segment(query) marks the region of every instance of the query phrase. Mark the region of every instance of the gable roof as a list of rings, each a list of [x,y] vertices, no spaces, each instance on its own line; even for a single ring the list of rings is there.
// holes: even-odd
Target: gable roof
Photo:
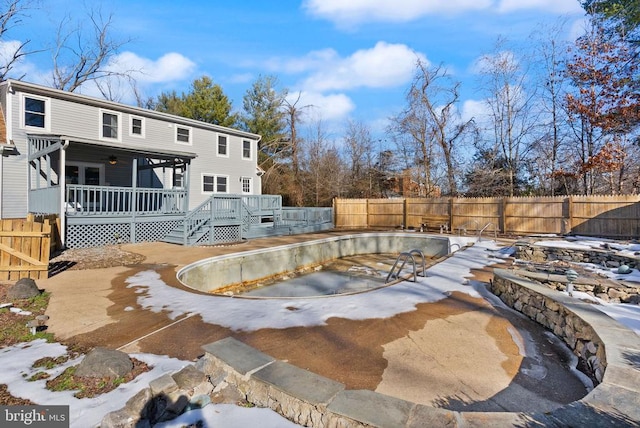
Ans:
[[[6,91],[18,90],[38,95],[70,101],[131,114],[143,117],[147,117],[179,124],[187,126],[215,131],[250,139],[258,141],[262,138],[260,135],[236,129],[213,124],[153,110],[128,105],[85,95],[61,90],[26,82],[10,79],[0,83],[0,88]]]

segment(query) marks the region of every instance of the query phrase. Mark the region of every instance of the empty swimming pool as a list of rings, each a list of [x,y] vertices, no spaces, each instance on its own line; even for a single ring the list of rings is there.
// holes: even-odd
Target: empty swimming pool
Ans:
[[[448,255],[452,246],[457,249],[471,241],[467,238],[444,237],[412,233],[364,233],[322,239],[301,243],[239,253],[205,259],[184,267],[177,274],[178,280],[187,287],[215,294],[236,295],[248,297],[298,297],[327,296],[362,292],[384,286],[386,277],[399,253],[414,249],[419,251],[428,259],[434,259]],[[331,269],[313,272],[328,264],[352,258],[352,269]],[[278,281],[278,285],[263,286]]]

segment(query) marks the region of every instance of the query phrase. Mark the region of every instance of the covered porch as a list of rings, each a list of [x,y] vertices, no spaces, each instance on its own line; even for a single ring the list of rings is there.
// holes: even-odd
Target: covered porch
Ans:
[[[93,140],[87,140],[61,135],[28,135],[28,202],[29,212],[36,214],[56,214],[60,216],[62,242],[69,247],[104,245],[121,242],[135,242],[161,239],[181,223],[189,209],[188,191],[190,178],[189,169],[191,160],[196,157],[195,153],[154,149]]]

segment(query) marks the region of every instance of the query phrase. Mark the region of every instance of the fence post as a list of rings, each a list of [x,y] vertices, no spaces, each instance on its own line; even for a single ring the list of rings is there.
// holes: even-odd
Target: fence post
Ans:
[[[370,214],[369,200],[367,197],[366,202],[366,215],[365,213],[366,219],[366,228],[369,228],[370,226],[369,216]]]
[[[566,232],[570,234],[573,229],[574,225],[573,214],[573,196],[569,194],[568,201],[568,205],[567,209],[568,209],[569,228],[570,229]]]
[[[507,232],[506,228],[507,222],[507,198],[503,197],[501,201],[501,208],[502,212],[499,219],[499,223],[497,226],[498,229],[503,231],[504,234],[508,233]]]
[[[407,209],[408,203],[406,198],[403,198],[403,228],[405,231],[408,227],[407,221],[408,219],[408,207]]]

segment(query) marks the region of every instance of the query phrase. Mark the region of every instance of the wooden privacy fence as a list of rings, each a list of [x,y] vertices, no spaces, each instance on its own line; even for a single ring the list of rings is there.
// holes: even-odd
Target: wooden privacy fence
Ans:
[[[6,219],[0,221],[0,280],[17,280],[21,278],[43,279],[48,277],[48,267],[51,250],[51,235],[52,227],[48,218],[40,222],[30,219]]]
[[[335,224],[337,228],[419,228],[425,219],[431,218],[446,219],[450,230],[454,233],[464,230],[469,231],[477,231],[485,228],[507,234],[570,234],[622,238],[640,238],[640,195],[614,195],[609,196],[514,197],[510,198],[408,198],[386,199],[334,199]]]

